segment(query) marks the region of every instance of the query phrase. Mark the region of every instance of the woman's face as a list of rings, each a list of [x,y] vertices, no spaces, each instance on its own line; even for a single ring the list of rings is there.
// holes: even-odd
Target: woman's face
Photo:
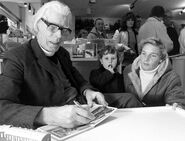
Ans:
[[[146,71],[150,71],[156,68],[162,60],[161,60],[160,56],[161,52],[160,54],[160,49],[155,46],[151,44],[145,44],[143,48],[140,56],[141,58],[141,65],[142,69]]]
[[[128,19],[126,22],[127,27],[128,27],[132,28],[134,24],[134,20],[132,19]]]
[[[117,63],[117,53],[112,54],[108,53],[108,54],[102,56],[102,58],[100,60],[101,63],[105,69],[111,68],[114,69],[116,67]]]

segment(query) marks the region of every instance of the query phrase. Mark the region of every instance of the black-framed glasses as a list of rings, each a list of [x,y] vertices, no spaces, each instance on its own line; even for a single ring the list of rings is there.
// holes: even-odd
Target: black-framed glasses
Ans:
[[[49,31],[53,33],[55,33],[59,30],[60,30],[62,35],[69,33],[73,32],[72,31],[70,28],[66,28],[62,26],[57,25],[53,23],[48,22],[48,21],[43,18],[40,19],[47,25],[48,32]]]

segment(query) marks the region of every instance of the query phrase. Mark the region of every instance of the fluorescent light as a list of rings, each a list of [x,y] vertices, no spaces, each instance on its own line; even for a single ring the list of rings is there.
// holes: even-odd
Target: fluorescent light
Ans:
[[[28,6],[27,3],[24,3],[24,7],[27,7]]]

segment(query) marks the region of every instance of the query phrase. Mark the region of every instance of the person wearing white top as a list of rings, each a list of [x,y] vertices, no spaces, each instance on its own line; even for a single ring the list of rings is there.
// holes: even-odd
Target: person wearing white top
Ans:
[[[124,82],[125,90],[126,92],[135,94],[141,101],[145,106],[165,106],[166,104],[171,105],[175,103],[179,105],[184,108],[185,108],[185,95],[182,89],[182,86],[180,78],[176,72],[173,69],[168,56],[167,51],[163,43],[160,39],[153,37],[151,37],[141,41],[139,45],[139,50],[140,54],[134,61],[131,65],[126,67],[123,72],[124,76]]]

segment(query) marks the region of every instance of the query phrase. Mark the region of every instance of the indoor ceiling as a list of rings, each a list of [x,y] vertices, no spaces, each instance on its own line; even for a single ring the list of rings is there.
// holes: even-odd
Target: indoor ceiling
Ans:
[[[134,6],[132,10],[137,14],[146,19],[149,15],[151,8],[156,5],[162,5],[165,9],[169,10],[174,19],[185,19],[185,13],[179,16],[179,12],[185,7],[185,0],[60,0],[69,5],[69,6],[75,15],[76,16],[82,16],[101,17],[105,17],[118,18],[122,17],[125,13],[129,11],[129,8],[131,4],[135,2]],[[36,3],[40,4],[44,2],[51,1],[49,0],[0,0],[1,2],[5,1],[8,2],[12,2],[21,3],[28,2],[36,4]],[[94,4],[90,4],[89,1],[94,2],[96,2]]]
[[[161,5],[166,9],[170,11],[174,18],[179,19],[185,19],[185,13],[181,15],[179,15],[181,8],[185,7],[185,0],[135,0],[137,1],[133,0],[60,0],[63,1],[70,6],[72,10],[75,14],[77,16],[85,16],[104,17],[111,17],[115,18],[122,17],[125,13],[129,11],[129,5],[135,2],[134,7],[132,10],[136,13],[140,15],[141,17],[146,18],[149,16],[150,11],[153,6],[157,5]],[[93,4],[89,4],[89,1],[95,1],[95,3]],[[88,10],[90,8],[91,8],[91,12],[90,14]]]

